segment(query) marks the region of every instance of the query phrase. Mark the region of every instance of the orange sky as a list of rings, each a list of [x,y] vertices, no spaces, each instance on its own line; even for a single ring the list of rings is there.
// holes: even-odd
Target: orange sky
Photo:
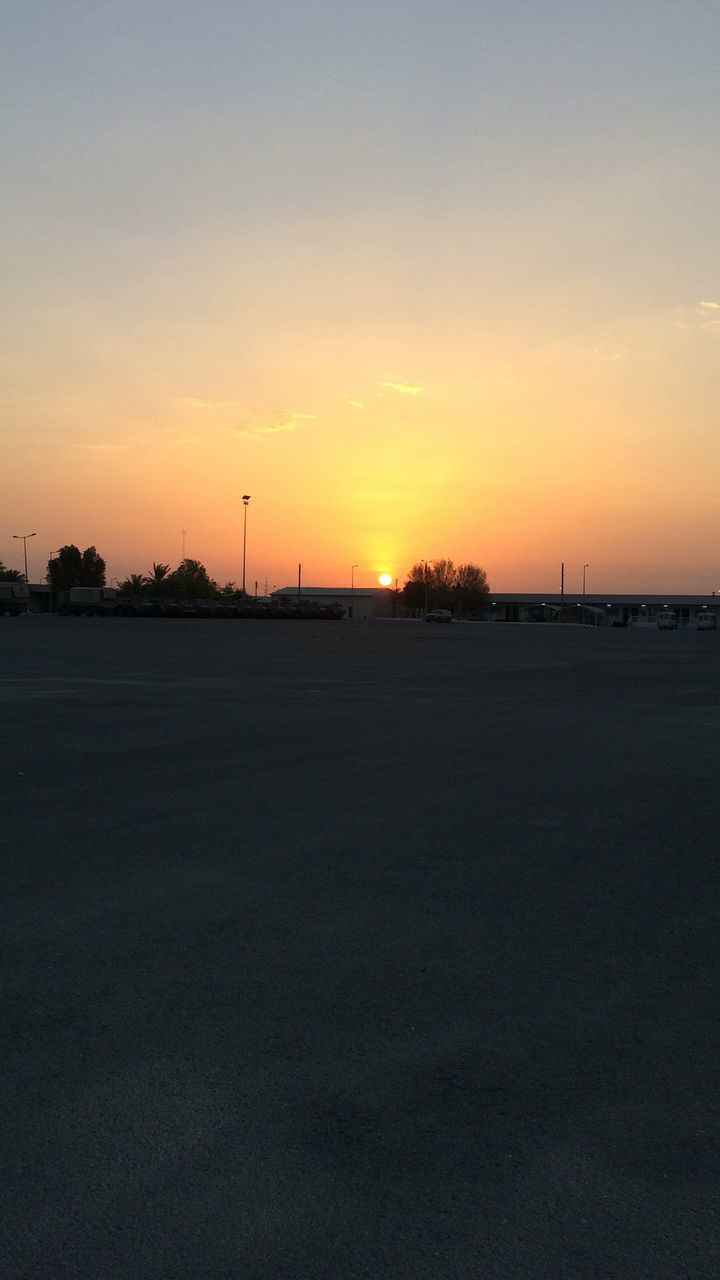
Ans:
[[[120,16],[79,4],[72,20],[48,34],[35,10],[14,15],[4,55],[12,105],[6,146],[11,195],[5,239],[10,258],[1,361],[6,488],[0,559],[22,565],[13,534],[38,531],[28,546],[33,580],[41,577],[50,550],[68,541],[97,545],[113,577],[179,559],[182,541],[219,582],[241,578],[242,493],[250,493],[247,582],[287,585],[301,560],[306,583],[336,585],[374,582],[381,571],[402,578],[414,560],[444,557],[481,563],[495,590],[557,588],[562,559],[572,588],[587,562],[589,590],[712,590],[720,586],[717,407],[720,378],[720,256],[715,235],[718,29],[700,14],[657,14],[646,24],[618,3],[589,31],[579,10],[549,5],[540,17],[513,3],[478,13],[460,4],[450,25],[431,1],[417,5],[412,30],[371,0],[353,24],[332,21],[332,6],[219,9],[177,0],[178,25],[130,0]]]

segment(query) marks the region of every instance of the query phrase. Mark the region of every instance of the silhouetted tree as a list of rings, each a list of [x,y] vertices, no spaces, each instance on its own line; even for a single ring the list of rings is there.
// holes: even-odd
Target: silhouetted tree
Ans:
[[[172,595],[180,599],[200,599],[213,597],[217,591],[217,586],[210,578],[204,566],[201,562],[191,559],[184,559],[180,565],[170,576],[168,580]]]
[[[442,559],[432,562],[419,562],[412,566],[402,591],[403,602],[407,608],[415,611],[427,608],[446,608],[461,614],[474,611],[482,607],[489,599],[489,587],[485,571],[479,566],[470,563],[461,565],[456,568],[450,559]]]
[[[143,593],[148,584],[148,580],[145,575],[136,573],[130,575],[117,585],[119,593],[123,595],[136,596]]]
[[[25,575],[21,572],[15,569],[11,569],[5,566],[3,562],[0,561],[0,580],[8,582],[25,582]]]
[[[429,595],[432,602],[431,607],[437,607],[449,609],[453,608],[456,579],[456,572],[453,562],[448,559],[439,559],[428,565],[429,583]]]
[[[47,577],[53,591],[68,590],[76,586],[99,587],[104,586],[106,581],[105,573],[106,567],[104,559],[99,555],[95,547],[91,546],[81,553],[78,547],[73,544],[68,544],[61,549],[56,557],[49,560],[47,568]]]
[[[106,565],[104,560],[98,553],[95,547],[91,546],[83,551],[81,562],[81,578],[80,585],[87,587],[103,587],[106,583]]]
[[[423,562],[418,562],[412,566],[401,593],[404,606],[413,611],[425,608],[426,594],[426,585],[429,581],[426,577],[426,568]]]
[[[457,566],[454,592],[456,601],[460,614],[466,614],[480,610],[490,602],[490,589],[485,571],[478,565],[470,563]]]
[[[167,564],[153,562],[152,569],[146,578],[147,585],[151,593],[155,595],[167,595],[170,576],[170,566]]]
[[[80,584],[82,556],[78,547],[73,544],[69,544],[61,548],[56,557],[50,559],[47,568],[47,577],[53,591],[68,590]]]

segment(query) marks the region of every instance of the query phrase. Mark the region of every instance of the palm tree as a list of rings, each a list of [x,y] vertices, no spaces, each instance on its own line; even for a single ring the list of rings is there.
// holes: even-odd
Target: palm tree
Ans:
[[[119,583],[118,590],[121,595],[137,595],[143,592],[148,583],[146,576],[142,574],[132,574],[127,578]]]
[[[23,573],[15,569],[8,568],[0,560],[0,580],[8,582],[25,582],[25,577]]]
[[[146,579],[149,593],[156,596],[164,596],[168,594],[169,584],[170,566],[167,564],[153,562],[152,569],[148,574]]]

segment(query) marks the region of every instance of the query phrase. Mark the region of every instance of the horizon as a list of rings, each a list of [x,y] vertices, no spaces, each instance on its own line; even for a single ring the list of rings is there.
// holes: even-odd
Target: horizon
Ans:
[[[297,4],[180,0],[116,5],[81,0],[70,9],[30,3],[6,14],[3,45],[6,303],[2,356],[6,474],[13,478],[0,545],[3,563],[22,568],[21,533],[37,532],[28,550],[31,580],[43,580],[50,551],[68,542],[97,546],[111,579],[146,570],[153,560],[179,564],[182,543],[219,583],[242,578],[243,493],[249,492],[246,584],[292,585],[298,561],[317,584],[368,586],[383,572],[400,581],[420,558],[479,563],[496,592],[557,590],[562,560],[571,584],[588,569],[588,592],[710,593],[720,587],[718,465],[717,403],[720,386],[720,250],[717,243],[720,14],[712,4],[631,6],[612,0],[596,13],[571,0],[534,7],[518,0],[473,7],[455,0]]]

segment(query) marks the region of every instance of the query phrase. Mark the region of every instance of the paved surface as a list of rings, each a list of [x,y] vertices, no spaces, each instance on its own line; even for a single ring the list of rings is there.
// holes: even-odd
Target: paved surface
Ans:
[[[0,622],[4,866],[3,1183],[0,1270],[4,1280],[352,1280],[469,1280],[718,1276],[718,916],[720,635],[499,626],[3,618]]]

